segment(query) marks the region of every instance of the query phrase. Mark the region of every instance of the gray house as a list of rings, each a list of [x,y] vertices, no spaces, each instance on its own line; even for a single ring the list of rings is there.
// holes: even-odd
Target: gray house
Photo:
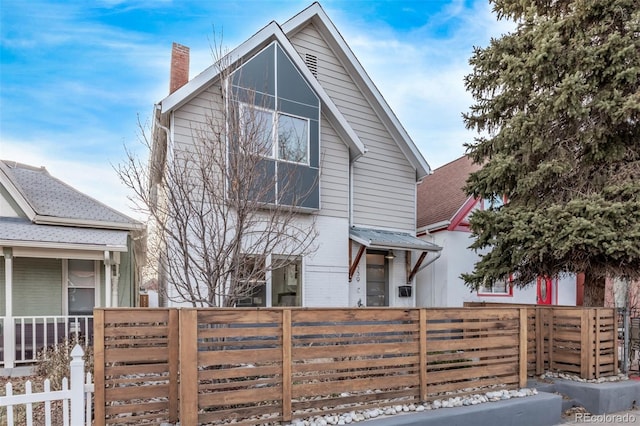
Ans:
[[[288,184],[278,181],[278,171],[294,167],[297,173],[296,188],[308,195],[297,207],[301,224],[313,218],[318,234],[317,251],[310,256],[302,256],[290,271],[272,271],[266,278],[259,296],[247,302],[247,306],[274,306],[287,305],[320,307],[373,306],[415,306],[415,275],[428,254],[438,252],[440,247],[415,237],[416,207],[416,184],[431,172],[429,166],[320,4],[314,3],[284,23],[271,22],[227,55],[220,64],[214,64],[189,81],[188,48],[173,44],[171,94],[156,104],[154,138],[155,152],[168,152],[167,159],[199,143],[193,129],[202,129],[208,117],[215,117],[227,107],[221,99],[222,88],[230,87],[238,99],[259,110],[271,128],[276,128],[264,153],[264,166],[270,179],[275,179],[274,191]],[[282,128],[300,129],[294,147],[282,145],[277,137]],[[172,293],[171,277],[161,277],[161,285],[175,305],[181,303]],[[221,73],[229,66],[234,73]],[[254,93],[244,100],[243,93]]]
[[[0,364],[9,369],[16,363],[33,361],[38,349],[75,331],[87,337],[91,333],[93,308],[97,306],[135,306],[137,293],[136,260],[134,238],[144,238],[144,228],[142,224],[78,191],[50,175],[45,168],[30,166],[10,161],[0,160],[0,288],[0,326],[2,330]]]

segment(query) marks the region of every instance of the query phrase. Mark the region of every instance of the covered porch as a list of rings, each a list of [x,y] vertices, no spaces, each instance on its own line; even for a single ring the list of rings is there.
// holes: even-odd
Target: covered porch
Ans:
[[[127,231],[63,227],[48,225],[36,225],[26,220],[2,218],[2,235],[0,239],[0,340],[0,367],[11,368],[17,365],[35,363],[38,352],[65,339],[76,336],[85,348],[92,344],[93,324],[93,307],[134,306],[136,292],[130,236]]]

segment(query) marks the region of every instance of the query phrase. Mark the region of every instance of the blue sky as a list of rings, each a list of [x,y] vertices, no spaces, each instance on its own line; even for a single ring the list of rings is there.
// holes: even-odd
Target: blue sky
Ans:
[[[191,48],[190,76],[194,77],[212,63],[211,47],[216,33],[224,47],[234,48],[272,20],[282,23],[309,5],[312,1],[288,1],[121,0],[69,1],[3,0],[0,9],[0,158],[48,168],[51,174],[103,202],[131,215],[127,190],[119,181],[113,166],[124,161],[124,145],[138,149],[138,116],[143,122],[149,118],[154,103],[167,96],[171,43],[175,41]],[[512,28],[510,23],[496,21],[487,0],[434,0],[416,1],[330,0],[321,4],[431,166],[436,168],[464,154],[463,143],[471,141],[474,135],[464,129],[461,115],[473,102],[464,89],[463,76],[471,71],[468,62],[473,46],[486,46],[492,36],[496,37]]]

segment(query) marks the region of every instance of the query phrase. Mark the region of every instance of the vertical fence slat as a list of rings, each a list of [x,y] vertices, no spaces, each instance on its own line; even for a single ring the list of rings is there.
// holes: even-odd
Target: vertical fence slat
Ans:
[[[94,314],[94,400],[95,426],[105,426],[105,359],[104,342],[105,311],[101,309],[95,309]]]
[[[554,340],[555,318],[555,311],[552,309],[545,309],[545,313],[548,314],[548,345],[547,349],[548,351],[548,370],[552,371],[556,370],[554,363]]]
[[[291,364],[292,356],[291,314],[291,309],[284,309],[282,312],[282,392],[282,410],[283,420],[287,422],[291,421],[292,417],[292,368]]]
[[[543,312],[539,307],[531,308],[534,313],[535,330],[536,364],[536,375],[541,375],[544,371],[544,361],[545,363],[544,352],[545,348],[544,341],[544,329]]]
[[[526,387],[527,381],[528,341],[527,328],[528,330],[528,321],[527,308],[519,308],[520,317],[519,344],[520,345],[519,349],[519,385],[521,388]]]
[[[594,350],[595,354],[595,378],[600,378],[600,358],[601,344],[600,346],[601,340],[601,321],[600,321],[602,313],[600,309],[595,309],[595,346]]]
[[[419,328],[420,338],[419,342],[420,352],[419,356],[420,362],[419,366],[420,378],[420,401],[427,401],[428,394],[427,385],[427,331],[426,327],[427,323],[427,310],[423,308],[419,312]]]
[[[197,310],[193,309],[181,309],[179,313],[180,333],[179,331],[180,341],[179,347],[180,355],[180,421],[181,426],[196,426],[198,423],[198,372],[197,368],[198,364],[198,349]]]
[[[617,312],[618,311],[614,310],[613,315],[613,354],[614,362],[613,360],[614,366],[613,372],[615,375],[618,371],[618,323]],[[624,374],[629,372],[625,369]]]
[[[580,358],[580,373],[582,378],[588,378],[589,374],[589,365],[588,365],[591,361],[589,339],[590,341],[589,328],[589,315],[590,317],[589,309],[585,309],[580,312],[581,326],[581,336],[580,343],[581,341]]]
[[[168,325],[169,327],[168,333],[169,357],[169,422],[174,424],[179,422],[179,371],[180,357],[179,318],[179,312],[175,309],[169,309]]]

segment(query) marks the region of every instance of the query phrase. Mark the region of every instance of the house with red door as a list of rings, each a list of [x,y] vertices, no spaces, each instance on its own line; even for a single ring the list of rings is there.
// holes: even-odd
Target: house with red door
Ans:
[[[434,170],[433,174],[427,176],[417,188],[417,233],[418,237],[443,248],[437,261],[430,264],[417,275],[419,284],[416,289],[416,302],[418,306],[437,307],[451,307],[462,306],[464,302],[490,302],[566,305],[576,305],[576,281],[575,277],[555,278],[541,278],[525,289],[513,288],[509,280],[476,290],[469,289],[460,277],[463,273],[472,272],[475,262],[479,261],[479,254],[469,248],[473,237],[470,230],[469,219],[474,211],[485,209],[491,207],[490,200],[477,199],[466,194],[463,188],[469,175],[480,168],[468,156],[463,156]]]

